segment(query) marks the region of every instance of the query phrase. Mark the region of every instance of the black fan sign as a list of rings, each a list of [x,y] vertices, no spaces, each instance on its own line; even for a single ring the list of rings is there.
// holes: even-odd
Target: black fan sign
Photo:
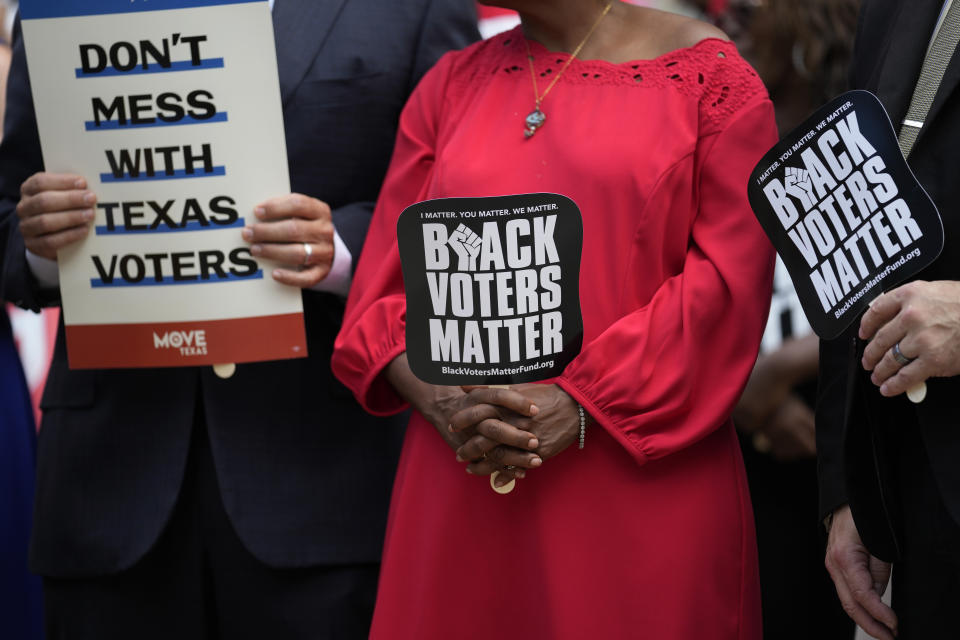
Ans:
[[[937,258],[944,245],[944,230],[938,211],[909,168],[900,149],[890,119],[878,98],[866,91],[850,91],[831,101],[768,152],[752,173],[748,189],[750,205],[788,269],[810,325],[821,338],[835,338],[864,311],[872,299],[925,268]]]
[[[480,198],[451,198],[426,201],[405,208],[398,221],[397,230],[407,303],[406,342],[408,361],[415,376],[429,383],[446,385],[523,383],[547,379],[559,375],[581,349],[583,332],[579,292],[579,275],[583,240],[582,219],[577,205],[567,197],[549,192]]]

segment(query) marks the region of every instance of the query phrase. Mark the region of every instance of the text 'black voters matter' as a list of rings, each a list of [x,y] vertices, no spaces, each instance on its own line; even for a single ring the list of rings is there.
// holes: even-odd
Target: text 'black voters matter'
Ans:
[[[865,310],[872,299],[923,269],[936,259],[943,247],[944,233],[938,210],[912,174],[900,150],[890,119],[879,100],[867,91],[851,91],[827,104],[767,153],[751,175],[748,189],[751,206],[789,271],[810,325],[823,339],[836,337]]]
[[[559,375],[581,349],[583,336],[579,291],[579,278],[583,239],[582,220],[578,206],[567,197],[547,192],[483,198],[450,198],[421,202],[406,209],[400,216],[397,228],[407,302],[406,327],[407,356],[413,373],[426,382],[445,385],[522,383],[548,379]]]

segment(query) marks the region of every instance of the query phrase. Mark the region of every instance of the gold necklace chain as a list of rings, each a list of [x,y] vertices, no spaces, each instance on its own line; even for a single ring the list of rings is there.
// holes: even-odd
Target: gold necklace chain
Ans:
[[[611,0],[605,7],[587,34],[573,51],[567,60],[542,94],[539,93],[534,66],[534,59],[526,38],[523,39],[526,50],[535,96],[535,108],[525,119],[525,129],[524,134],[526,138],[532,137],[545,122],[545,115],[541,109],[542,102],[580,52],[611,8],[613,4]]]

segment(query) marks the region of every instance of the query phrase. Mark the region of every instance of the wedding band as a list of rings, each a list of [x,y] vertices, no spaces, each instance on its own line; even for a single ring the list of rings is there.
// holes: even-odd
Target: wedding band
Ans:
[[[303,266],[307,266],[312,255],[313,251],[312,246],[308,243],[304,242],[303,245],[304,253],[305,253],[303,261]]]
[[[896,362],[902,367],[907,365],[911,363],[916,358],[910,358],[905,356],[902,352],[900,348],[900,344],[898,341],[893,347],[891,351],[893,357]]]
[[[505,467],[504,465],[504,470],[506,470],[508,471],[516,469],[516,466],[514,465],[506,465]]]

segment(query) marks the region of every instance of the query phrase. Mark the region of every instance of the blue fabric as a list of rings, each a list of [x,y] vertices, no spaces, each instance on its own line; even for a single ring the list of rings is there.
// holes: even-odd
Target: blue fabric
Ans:
[[[26,384],[6,313],[0,305],[0,637],[27,640],[42,639],[41,580],[27,571],[27,560],[32,514],[34,487],[36,439],[33,417]]]
[[[112,370],[70,370],[61,325],[44,394],[46,410],[38,446],[36,517],[30,567],[46,578],[85,578],[118,573],[135,565],[159,538],[180,494],[197,404],[203,407],[225,508],[238,535],[257,560],[278,570],[379,561],[392,483],[406,417],[377,418],[367,415],[329,369],[330,352],[342,319],[343,301],[335,295],[305,290],[303,299],[309,358],[240,365],[238,375],[223,381],[208,367]],[[389,162],[400,112],[415,83],[445,51],[465,46],[477,33],[474,0],[279,0],[273,12],[291,190],[328,202],[338,232],[353,256],[359,256],[377,195]],[[3,137],[0,149],[0,297],[30,310],[59,304],[58,291],[40,288],[31,274],[15,210],[23,181],[43,166],[23,44],[16,26]],[[283,403],[263,396],[280,381],[290,381]]]

